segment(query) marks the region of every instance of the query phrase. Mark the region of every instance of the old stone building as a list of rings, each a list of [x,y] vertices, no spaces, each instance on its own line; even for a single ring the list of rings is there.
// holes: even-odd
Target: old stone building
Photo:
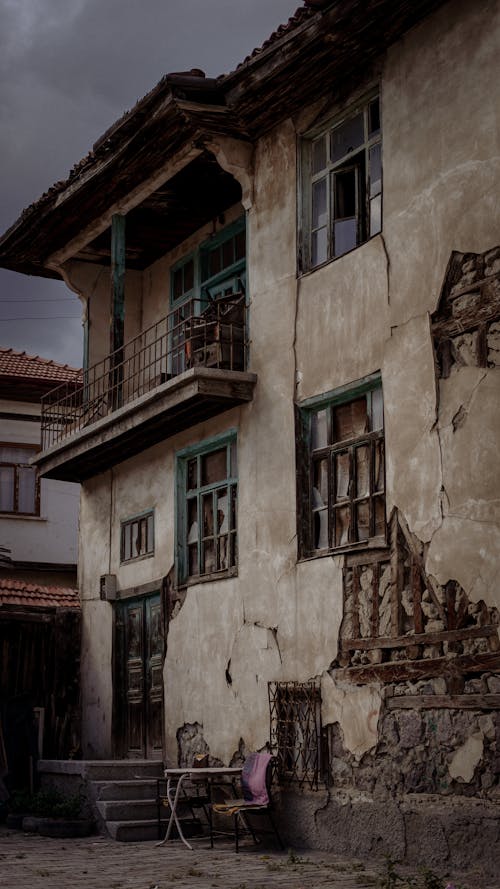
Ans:
[[[425,843],[426,861],[499,861],[500,661],[498,628],[500,299],[498,1],[308,2],[232,73],[211,80],[196,70],[167,76],[97,142],[90,154],[28,210],[0,243],[1,265],[24,272],[62,277],[83,302],[88,332],[88,356],[82,389],[45,400],[40,472],[48,477],[82,482],[79,578],[83,610],[83,749],[87,758],[153,757],[175,765],[203,749],[224,765],[269,743],[277,758],[283,828],[289,842],[365,854],[387,852],[416,861]]]

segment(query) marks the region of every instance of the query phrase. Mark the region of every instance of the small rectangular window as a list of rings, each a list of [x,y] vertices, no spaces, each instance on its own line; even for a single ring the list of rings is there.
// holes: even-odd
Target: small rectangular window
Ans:
[[[236,520],[237,486],[236,435],[231,433],[221,439],[200,444],[198,448],[177,454],[178,495],[178,576],[180,583],[190,579],[207,577],[234,570],[237,564],[237,527]]]
[[[379,98],[375,97],[350,111],[342,120],[329,125],[319,137],[305,138],[303,142],[302,209],[304,219],[302,257],[303,270],[308,270],[346,253],[382,230],[382,152]]]
[[[151,511],[129,519],[121,523],[121,562],[125,562],[151,555],[154,553],[154,513]]]
[[[0,443],[0,512],[24,515],[39,515],[40,509],[40,483],[37,468],[30,465],[29,461],[39,449],[36,445]]]
[[[359,545],[377,538],[384,542],[385,534],[385,493],[383,403],[380,382],[378,378],[359,386],[355,395],[345,391],[330,397],[297,410],[297,474],[299,514],[299,538],[301,554],[305,556],[326,553],[342,548]]]

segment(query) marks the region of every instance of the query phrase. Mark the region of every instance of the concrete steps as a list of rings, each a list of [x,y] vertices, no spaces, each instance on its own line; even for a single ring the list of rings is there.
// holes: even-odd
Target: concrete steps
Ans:
[[[119,841],[158,840],[157,803],[157,779],[163,777],[163,763],[159,761],[145,760],[47,761],[39,762],[39,769],[48,786],[55,784],[69,794],[76,793],[83,787],[88,803],[88,815],[94,817],[100,831]],[[201,824],[197,819],[193,820],[192,814],[180,807],[179,815],[186,837],[198,835],[202,832]],[[160,834],[164,836],[170,811],[168,807],[162,807]],[[171,836],[177,836],[175,830]]]
[[[100,761],[86,764],[86,774],[89,790],[97,820],[101,829],[114,839],[120,841],[131,841],[158,839],[157,807],[156,800],[157,779],[163,776],[163,766],[160,761],[128,760],[125,761]]]

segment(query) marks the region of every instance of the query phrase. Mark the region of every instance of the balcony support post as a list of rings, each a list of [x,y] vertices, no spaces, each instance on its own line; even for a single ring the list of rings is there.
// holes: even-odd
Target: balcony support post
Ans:
[[[125,302],[125,273],[126,269],[125,260],[126,249],[125,232],[125,225],[126,217],[120,213],[112,215],[111,236],[111,315],[110,336],[111,366],[110,371],[112,378],[111,384],[113,403],[115,407],[120,406],[122,399],[124,328]]]

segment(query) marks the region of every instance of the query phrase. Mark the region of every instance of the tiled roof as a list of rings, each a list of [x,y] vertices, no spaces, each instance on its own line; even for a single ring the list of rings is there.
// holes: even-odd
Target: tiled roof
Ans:
[[[0,578],[0,608],[4,605],[19,605],[25,607],[69,607],[80,608],[80,603],[78,590],[52,586],[44,586],[36,584],[27,583],[21,580],[13,580]]]
[[[298,8],[285,24],[280,25],[260,46],[256,48],[237,66],[236,71],[250,60],[255,58],[285,36],[290,32],[317,13],[317,10],[308,6],[304,6]],[[221,75],[222,80],[225,75]]]
[[[5,377],[9,376],[17,379],[22,378],[36,381],[51,382],[55,385],[65,382],[79,382],[82,378],[82,371],[64,364],[37,356],[29,355],[25,352],[20,352],[10,348],[0,347],[0,375]]]

